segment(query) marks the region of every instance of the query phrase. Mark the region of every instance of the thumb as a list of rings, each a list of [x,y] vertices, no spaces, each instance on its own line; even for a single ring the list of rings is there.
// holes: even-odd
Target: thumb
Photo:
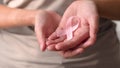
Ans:
[[[38,42],[40,45],[40,47],[41,51],[45,51],[46,47],[46,39],[44,33],[42,29],[38,29],[36,26],[35,31]]]
[[[40,47],[41,51],[45,51],[46,47],[46,38],[44,33],[43,26],[44,25],[40,24],[40,17],[38,16],[36,16],[35,25],[35,31],[38,42],[40,45]],[[43,22],[44,22],[44,21],[43,20]]]

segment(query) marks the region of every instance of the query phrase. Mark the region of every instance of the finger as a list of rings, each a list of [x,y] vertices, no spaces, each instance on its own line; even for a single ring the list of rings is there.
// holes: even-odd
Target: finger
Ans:
[[[45,35],[44,35],[42,30],[38,30],[36,27],[35,31],[38,42],[40,45],[40,47],[41,51],[45,51],[46,47],[46,43],[45,45],[46,40]]]
[[[58,38],[57,35],[56,31],[55,33],[54,31],[48,38],[48,40],[53,40]]]
[[[55,40],[50,40],[46,42],[47,48],[48,50],[53,51],[57,51],[57,49],[55,47],[56,44],[65,40],[65,36],[61,36],[61,37]]]
[[[59,53],[64,57],[66,58],[70,58],[80,54],[83,53],[84,49],[82,48],[76,48],[76,49],[64,51],[60,51]]]
[[[98,21],[97,17],[93,17],[95,18],[90,18],[89,21],[90,25],[89,23],[90,27],[90,38],[81,46],[85,48],[86,48],[94,44],[96,40],[96,37],[98,29]]]
[[[38,42],[40,45],[40,47],[41,51],[45,51],[46,47],[45,41],[46,43],[46,39],[43,29],[43,25],[40,24],[40,19],[41,19],[39,15],[37,17],[36,15],[35,24],[35,31]],[[43,22],[44,22],[44,21],[43,20]]]
[[[89,22],[90,22],[89,26],[90,24],[90,36],[93,37],[97,34],[98,30],[98,23],[99,25],[98,21],[98,17],[92,17],[94,18],[90,18]]]
[[[55,44],[51,44],[53,45],[47,46],[47,49],[50,51],[57,51],[55,47]]]
[[[55,46],[57,50],[67,50],[75,47],[87,38],[89,34],[88,31],[85,31],[81,29],[78,31],[77,30],[77,34],[70,40],[66,40],[63,42],[59,43]]]
[[[49,40],[46,42],[47,46],[51,45],[52,44],[56,44],[65,40],[66,37],[64,36],[62,36],[54,40]]]
[[[95,36],[94,38],[89,38],[86,42],[81,45],[82,48],[87,48],[95,43],[96,39]]]

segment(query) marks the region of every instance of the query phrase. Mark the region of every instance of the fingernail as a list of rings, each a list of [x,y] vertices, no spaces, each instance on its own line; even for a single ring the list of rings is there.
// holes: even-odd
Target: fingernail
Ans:
[[[42,44],[40,47],[41,51],[44,52],[45,51],[45,47],[43,46],[46,46]]]

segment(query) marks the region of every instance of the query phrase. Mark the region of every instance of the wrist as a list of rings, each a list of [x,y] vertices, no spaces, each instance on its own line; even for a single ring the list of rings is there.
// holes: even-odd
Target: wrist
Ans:
[[[15,11],[15,19],[18,25],[19,24],[21,26],[33,26],[34,24],[36,14],[37,16],[38,11],[36,10],[27,10],[17,9],[19,10]]]
[[[98,10],[99,11],[98,7],[95,1],[93,0],[75,0],[76,7],[77,6],[81,5],[79,6],[84,8],[82,10],[86,8],[87,5],[88,11],[92,11],[94,14],[98,15],[99,14]]]

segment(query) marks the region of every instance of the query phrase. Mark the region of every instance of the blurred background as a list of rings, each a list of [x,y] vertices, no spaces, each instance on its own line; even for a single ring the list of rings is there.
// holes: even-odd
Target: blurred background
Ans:
[[[0,0],[0,5],[2,2],[2,0]]]

